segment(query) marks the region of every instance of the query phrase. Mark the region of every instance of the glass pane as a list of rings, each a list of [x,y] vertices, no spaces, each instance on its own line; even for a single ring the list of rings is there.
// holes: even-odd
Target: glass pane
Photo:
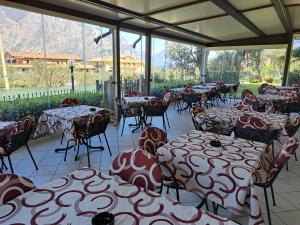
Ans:
[[[293,50],[292,52],[290,65],[288,77],[288,85],[292,85],[295,84],[299,85],[300,83],[300,38],[297,36],[296,36],[293,43]]]
[[[274,85],[281,85],[282,81],[283,67],[284,65],[285,49],[247,49],[243,50],[229,50],[209,51],[206,81],[207,83],[220,81],[229,84],[240,82],[238,97],[243,89],[249,89],[256,94],[258,93],[258,87],[263,83],[268,83]]]
[[[121,84],[121,92],[123,96],[127,92],[134,91],[138,91],[142,93],[144,82],[145,74],[144,76],[145,70],[144,62],[145,60],[145,37],[140,35],[126,32],[121,32],[120,35],[121,42],[120,45],[120,70],[122,83]]]
[[[163,91],[164,87],[169,88],[174,88],[183,86],[185,84],[198,84],[200,81],[200,74],[199,70],[200,64],[200,58],[199,53],[201,49],[197,49],[197,47],[190,45],[168,41],[156,38],[152,39],[152,80],[151,91],[152,95],[158,96],[162,97],[164,93]]]
[[[112,35],[110,29],[94,25],[87,24],[83,25],[85,30],[84,35],[85,42],[84,49],[86,61],[85,62],[86,83],[87,97],[87,104],[99,106],[103,106],[106,104],[104,100],[104,87],[105,81],[113,80],[113,60],[112,53],[113,55],[112,44]]]
[[[38,118],[41,111],[48,108],[47,85],[47,73],[42,41],[42,16],[38,14],[26,11],[0,6],[1,15],[0,26],[0,58],[1,62],[0,71],[0,111],[1,119],[6,120],[18,120],[27,115],[34,115]]]

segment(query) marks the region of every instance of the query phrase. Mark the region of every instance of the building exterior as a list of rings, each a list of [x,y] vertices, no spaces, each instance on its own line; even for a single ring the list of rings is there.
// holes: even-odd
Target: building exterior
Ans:
[[[120,58],[120,68],[122,73],[140,74],[143,73],[144,69],[144,62],[136,58],[135,56],[131,55],[121,55]],[[112,71],[113,67],[113,61],[112,57],[97,57],[99,58],[94,58],[90,60],[88,60],[89,64],[95,66],[96,70],[101,70],[103,66],[105,72],[109,72]]]
[[[5,53],[6,62],[9,64],[31,64],[35,60],[43,60],[44,58],[44,54],[40,52],[19,52],[9,51]],[[78,55],[74,54],[57,54],[47,53],[46,57],[48,64],[67,64],[68,60],[73,60],[77,63],[80,62],[80,58]]]
[[[113,61],[112,57],[95,58],[88,60],[88,64],[86,65],[81,64],[81,60],[79,56],[75,54],[64,54],[50,53],[46,55],[47,65],[50,66],[67,66],[68,60],[75,60],[75,70],[81,70],[101,72],[103,66],[105,72],[112,72],[113,68]],[[9,68],[14,68],[23,71],[27,71],[31,69],[35,60],[44,60],[44,56],[43,53],[37,52],[20,52],[8,51],[4,53],[8,69]],[[132,55],[124,55],[120,57],[121,61],[121,65],[120,66],[122,73],[131,74],[139,74],[143,73],[144,69],[144,62],[138,59]]]

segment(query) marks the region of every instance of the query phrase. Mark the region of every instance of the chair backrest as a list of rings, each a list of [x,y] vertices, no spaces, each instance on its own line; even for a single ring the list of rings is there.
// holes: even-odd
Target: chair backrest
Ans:
[[[168,92],[164,95],[163,99],[168,105],[172,100],[173,93],[172,92]]]
[[[200,123],[199,124],[196,118],[197,114],[201,113],[205,113],[205,110],[199,105],[194,105],[192,108],[192,113],[191,111],[192,117],[192,121],[196,130],[203,130]]]
[[[253,94],[247,93],[246,93],[243,99],[243,101],[248,102],[256,101],[257,100],[255,96]]]
[[[144,150],[139,149],[135,150],[124,151],[121,153],[113,160],[110,172],[111,175],[117,175],[127,182],[146,189],[160,193],[161,192],[163,179],[162,172],[160,165],[155,157],[151,154]]]
[[[253,92],[252,91],[248,89],[245,89],[243,90],[241,96],[242,94],[241,98],[242,96],[242,99],[244,99],[246,94],[248,93],[252,95],[253,95]]]
[[[183,102],[192,103],[197,103],[201,101],[201,95],[196,93],[184,93],[183,92],[182,97]]]
[[[78,99],[74,98],[66,98],[66,100],[65,98],[61,104],[61,107],[68,107],[73,106],[80,105],[80,101]]]
[[[36,188],[32,181],[24,177],[15,175],[16,174],[0,174],[0,206],[7,203],[8,202],[22,194],[29,191]]]
[[[291,137],[295,135],[295,134],[298,130],[300,126],[300,116],[299,116],[292,122],[288,121],[285,126],[285,129],[289,137]]]
[[[271,143],[273,138],[273,134],[271,130],[269,128],[268,124],[261,119],[257,117],[246,115],[242,115],[244,116],[240,116],[235,120],[234,125],[234,131],[235,137],[255,141],[262,142],[267,144]]]
[[[192,111],[191,114],[192,112],[192,117],[195,117],[198,113],[202,113],[206,111],[199,105],[195,105],[192,107]]]
[[[151,99],[144,105],[144,112],[146,116],[163,116],[166,110],[167,110],[168,104],[163,100],[155,98]]]
[[[236,109],[242,111],[254,111],[252,105],[248,104],[243,101],[236,103],[231,107],[234,109]]]
[[[277,154],[274,160],[271,165],[270,169],[267,176],[267,182],[269,182],[272,184],[276,178],[279,174],[279,173],[288,160],[294,155],[298,147],[299,143],[297,139],[293,137],[291,137],[285,141],[280,150]]]
[[[14,128],[11,132],[10,137],[11,135],[11,141],[10,143],[11,151],[13,151],[26,144],[27,144],[35,124],[34,117],[30,116],[28,116],[21,119],[21,120],[17,122]]]
[[[146,150],[148,152],[155,156],[157,148],[167,143],[168,141],[166,132],[165,132],[159,128],[154,127],[151,127],[144,129],[139,139],[139,143],[138,144],[140,149]]]
[[[125,93],[125,97],[140,97],[141,95],[142,94],[138,91],[129,91]]]
[[[110,121],[110,114],[109,110],[105,109],[103,109],[98,112],[90,116],[89,117],[87,123],[86,129],[86,133],[88,137],[92,137],[99,134],[104,133]]]

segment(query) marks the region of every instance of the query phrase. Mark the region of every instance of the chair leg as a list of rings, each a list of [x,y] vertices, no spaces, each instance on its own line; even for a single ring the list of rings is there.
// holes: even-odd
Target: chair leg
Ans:
[[[167,124],[168,122],[168,126],[170,129],[170,126],[168,116],[166,111],[165,115],[166,113]]]
[[[90,138],[88,141],[87,139],[88,146],[87,144],[87,150],[88,164],[89,169],[90,167],[90,160],[89,149],[88,145],[90,145],[91,143]]]
[[[100,133],[98,136],[100,143],[102,142],[101,139]]]
[[[286,162],[286,170],[289,171],[288,162]]]
[[[297,154],[295,152],[295,160],[298,161]]]
[[[68,150],[66,150],[65,149],[64,161],[66,161]],[[68,149],[69,145],[69,141],[67,144],[67,149]]]
[[[218,210],[219,206],[219,205],[214,202],[212,202],[213,210],[215,215],[217,215]]]
[[[111,157],[112,155],[111,150],[105,133],[104,131],[103,135],[104,133],[105,140],[110,154]]]
[[[272,140],[272,155],[274,160],[275,158],[275,153],[274,150],[275,152],[274,147],[274,140]]]
[[[167,187],[167,189],[166,193],[169,194],[169,189],[171,188]]]
[[[3,169],[3,167],[6,171],[8,169],[4,161],[4,160],[3,156],[0,156],[1,160],[1,164],[2,163],[0,168]]]
[[[164,115],[162,117],[163,123],[163,127],[165,131],[166,129],[166,127]]]
[[[80,148],[80,141],[78,138],[77,152],[75,156],[75,161],[79,160],[78,159],[79,152]]]
[[[123,116],[123,123],[122,128],[121,135],[122,137],[123,133],[125,122],[125,118]]]
[[[179,193],[179,189],[177,187],[176,190],[176,197],[177,201],[180,201]]]
[[[14,174],[14,172],[11,160],[10,156],[8,154],[7,158],[8,156],[8,160],[10,168],[12,174]]]
[[[64,137],[64,133],[62,133],[62,135],[61,139],[60,144],[62,144]]]
[[[268,201],[268,197],[266,188],[264,188],[264,192],[266,205],[267,212],[269,224],[269,225],[273,224],[271,222],[270,210]]]
[[[33,162],[36,169],[37,171],[38,169],[37,165],[30,150],[28,144],[25,145],[28,151]]]
[[[271,184],[270,189],[271,187],[271,192],[272,196],[273,206],[276,206],[276,204],[274,192],[273,186]]]

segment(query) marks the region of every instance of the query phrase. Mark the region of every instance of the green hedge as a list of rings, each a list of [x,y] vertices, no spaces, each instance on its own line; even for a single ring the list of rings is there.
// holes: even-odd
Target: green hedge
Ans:
[[[10,102],[6,101],[0,101],[0,116],[1,120],[18,120],[25,116],[30,115],[34,115],[36,120],[37,120],[43,111],[50,108],[55,108],[60,107],[61,102],[66,98],[76,98],[80,100],[84,104],[96,106],[105,106],[103,92],[85,92],[87,93],[82,93],[68,94],[52,96],[49,97],[50,101],[48,101],[48,96],[29,99],[18,99]]]

